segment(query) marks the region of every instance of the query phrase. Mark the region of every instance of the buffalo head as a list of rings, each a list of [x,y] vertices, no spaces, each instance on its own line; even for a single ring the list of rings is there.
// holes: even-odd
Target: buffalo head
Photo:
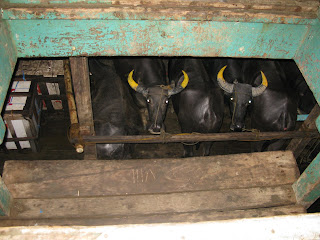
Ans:
[[[224,66],[219,72],[217,76],[217,80],[219,85],[230,98],[230,107],[232,118],[230,129],[233,131],[243,131],[245,127],[245,118],[248,106],[250,105],[254,97],[261,95],[266,89],[268,85],[267,79],[264,73],[261,70],[262,83],[257,87],[253,87],[249,84],[244,83],[240,83],[235,80],[234,83],[229,83],[223,78],[223,73],[227,66]]]
[[[140,93],[146,98],[148,114],[149,116],[149,123],[147,127],[149,132],[153,134],[160,134],[162,129],[164,131],[164,122],[163,124],[165,118],[170,96],[171,96],[180,92],[186,87],[189,81],[188,75],[183,71],[182,71],[184,75],[184,79],[180,82],[174,87],[170,86],[159,85],[148,87],[142,85],[135,82],[133,78],[133,74],[134,70],[132,70],[128,76],[128,82],[131,88]]]

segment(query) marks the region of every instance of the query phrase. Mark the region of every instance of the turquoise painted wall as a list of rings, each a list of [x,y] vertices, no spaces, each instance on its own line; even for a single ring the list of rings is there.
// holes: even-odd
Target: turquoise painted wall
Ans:
[[[11,78],[17,59],[17,52],[14,44],[11,38],[11,35],[6,21],[0,20],[0,111],[2,110],[8,89]],[[2,143],[3,139],[6,129],[2,118],[0,116],[0,144]]]

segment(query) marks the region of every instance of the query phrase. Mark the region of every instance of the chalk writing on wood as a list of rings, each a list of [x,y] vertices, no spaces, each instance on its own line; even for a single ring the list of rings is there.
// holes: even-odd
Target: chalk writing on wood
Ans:
[[[157,179],[152,169],[145,169],[141,168],[139,169],[132,169],[132,175],[133,183],[144,183],[151,182]]]

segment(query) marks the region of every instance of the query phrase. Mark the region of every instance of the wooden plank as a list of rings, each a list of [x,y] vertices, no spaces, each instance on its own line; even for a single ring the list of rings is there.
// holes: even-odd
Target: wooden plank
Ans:
[[[10,193],[3,181],[0,175],[0,216],[5,216],[10,214],[10,209],[12,202],[12,198]]]
[[[192,212],[213,210],[220,211],[229,211],[233,210],[272,207],[295,204],[296,200],[291,185],[282,185],[284,186],[234,189],[189,192],[160,194],[111,196],[101,197],[84,197],[62,198],[38,199],[14,199],[11,210],[10,216],[17,218],[26,218],[30,219],[37,218],[50,218],[102,216],[129,216],[151,214],[158,214],[175,213]]]
[[[92,216],[84,218],[54,218],[46,219],[42,218],[36,219],[22,219],[11,217],[0,217],[0,227],[13,226],[72,226],[76,225],[81,226],[95,226],[108,225],[131,224],[162,223],[185,222],[196,222],[211,221],[235,219],[246,218],[266,217],[284,215],[289,215],[306,213],[305,209],[301,206],[297,205],[290,205],[286,206],[265,208],[250,209],[244,210],[220,211],[208,211],[196,212],[182,213],[156,214],[112,217],[96,216]]]
[[[218,133],[208,133],[204,134],[196,133],[171,134],[167,133],[159,135],[138,135],[116,136],[83,136],[83,140],[85,144],[108,143],[161,143],[184,142],[192,142],[215,141],[248,141],[269,140],[280,139],[303,138],[307,137],[310,138],[320,138],[320,134],[317,130],[309,131],[293,131],[271,132],[240,132]]]
[[[310,138],[302,138],[298,139],[292,139],[286,149],[287,150],[291,150],[293,153],[295,158],[297,159],[300,155],[301,153],[312,139]],[[316,104],[312,111],[310,113],[308,117],[299,129],[299,131],[311,130],[315,130],[317,129],[315,121],[316,119],[320,114],[320,108],[318,104]]]
[[[80,135],[87,135],[91,136],[94,135],[94,129],[92,108],[90,88],[89,72],[88,65],[88,59],[85,57],[70,57],[70,64],[75,97],[77,109],[78,118],[80,127]],[[90,146],[85,146],[84,159],[90,160],[93,159],[97,159],[97,155],[95,145]]]
[[[14,42],[12,38],[10,27],[8,26],[7,22],[2,20],[2,17],[0,20],[0,78],[0,112],[2,111],[9,86],[10,82],[15,66],[17,59],[17,50]],[[5,135],[6,129],[5,125],[1,116],[0,117],[0,145],[3,141],[4,135]]]
[[[243,57],[292,59],[308,31],[308,27],[304,25],[251,23],[200,21],[183,21],[151,20],[147,21],[131,20],[53,20],[41,21],[40,25],[37,20],[13,20],[9,22],[16,45],[20,57],[42,57],[87,56],[200,56],[211,57],[216,56],[227,57]],[[32,47],[33,42],[37,42],[37,48]],[[78,13],[78,7],[73,13]]]
[[[132,239],[144,239],[148,240],[153,239],[202,239],[207,240],[215,238],[215,236],[223,236],[222,239],[239,239],[254,240],[258,239],[262,240],[279,239],[319,239],[320,233],[320,213],[315,214],[306,214],[263,218],[243,219],[238,219],[226,221],[219,221],[195,223],[178,223],[135,225],[103,226],[90,227],[86,226],[54,227],[5,227],[0,229],[0,238],[8,240],[15,239],[37,240],[44,239]]]
[[[277,151],[279,152],[251,153],[180,159],[147,159],[112,161],[79,161],[75,160],[37,161],[5,161],[3,177],[14,198],[26,198],[31,197],[36,198],[59,197],[77,197],[79,192],[80,196],[98,196],[153,193],[176,192],[216,189],[273,186],[284,184],[292,184],[299,176],[298,168],[291,152]]]
[[[38,1],[36,6],[21,5],[18,7],[9,4],[5,4],[3,18],[6,19],[46,19],[50,20],[63,19],[101,19],[116,20],[120,19],[133,20],[142,20],[146,19],[153,20],[178,20],[235,21],[243,21],[252,22],[263,21],[267,23],[285,23],[306,24],[305,19],[309,19],[316,18],[319,1],[269,1],[265,2],[259,1],[204,1],[182,0],[164,1],[153,1],[144,2],[136,0],[122,0],[120,1],[114,0],[106,2],[98,2],[92,1],[84,5],[75,1],[71,3],[61,5],[54,2],[46,1],[45,6],[41,7]],[[75,15],[74,7],[76,6],[78,10]]]

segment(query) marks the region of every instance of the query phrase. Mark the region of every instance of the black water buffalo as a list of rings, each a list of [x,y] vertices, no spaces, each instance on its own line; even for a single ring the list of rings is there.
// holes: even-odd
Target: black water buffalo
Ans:
[[[172,97],[173,106],[183,133],[190,133],[194,132],[203,133],[213,133],[219,131],[223,120],[224,105],[223,92],[219,87],[217,83],[213,82],[205,68],[202,59],[196,58],[175,58],[169,60],[169,64],[168,68],[169,72],[169,79],[177,84],[183,80],[186,74],[189,78],[189,83],[185,90]],[[184,145],[184,157],[189,157],[193,156],[193,145]],[[212,144],[212,142],[204,142],[203,155],[209,155]]]
[[[298,103],[298,109],[301,114],[305,114],[310,113],[312,109],[315,105],[316,104],[316,100],[312,92],[306,82],[303,76],[298,67],[294,61],[295,60],[281,60],[280,63],[284,70],[286,77],[292,81],[292,88],[296,91],[297,95]]]
[[[291,80],[287,78],[285,73],[279,61],[272,60],[238,59],[217,59],[215,63],[214,72],[220,86],[230,98],[231,121],[230,129],[234,131],[245,131],[245,117],[249,107],[251,111],[251,122],[252,128],[262,131],[283,131],[294,130],[297,116],[297,101],[294,89],[292,87]],[[280,150],[285,140],[276,140],[274,141],[264,141],[256,143],[253,148],[254,151],[273,150]]]
[[[142,131],[142,122],[139,113],[139,111],[133,101],[128,87],[120,78],[116,73],[113,65],[105,65],[95,58],[89,58],[89,65],[91,86],[92,104],[94,123],[95,134],[99,136],[126,135],[131,135],[138,134],[140,129]],[[120,159],[129,158],[133,149],[132,148],[132,144],[96,144],[98,159]]]
[[[155,134],[159,134],[165,130],[164,122],[170,96],[178,93],[183,90],[188,83],[186,78],[180,84],[173,88],[167,84],[166,75],[166,70],[163,62],[160,58],[146,57],[132,57],[130,58],[115,58],[114,63],[117,71],[122,78],[126,79],[133,90],[135,90],[135,102],[138,104],[139,108],[146,108],[148,112],[148,119],[147,128],[150,133]]]

